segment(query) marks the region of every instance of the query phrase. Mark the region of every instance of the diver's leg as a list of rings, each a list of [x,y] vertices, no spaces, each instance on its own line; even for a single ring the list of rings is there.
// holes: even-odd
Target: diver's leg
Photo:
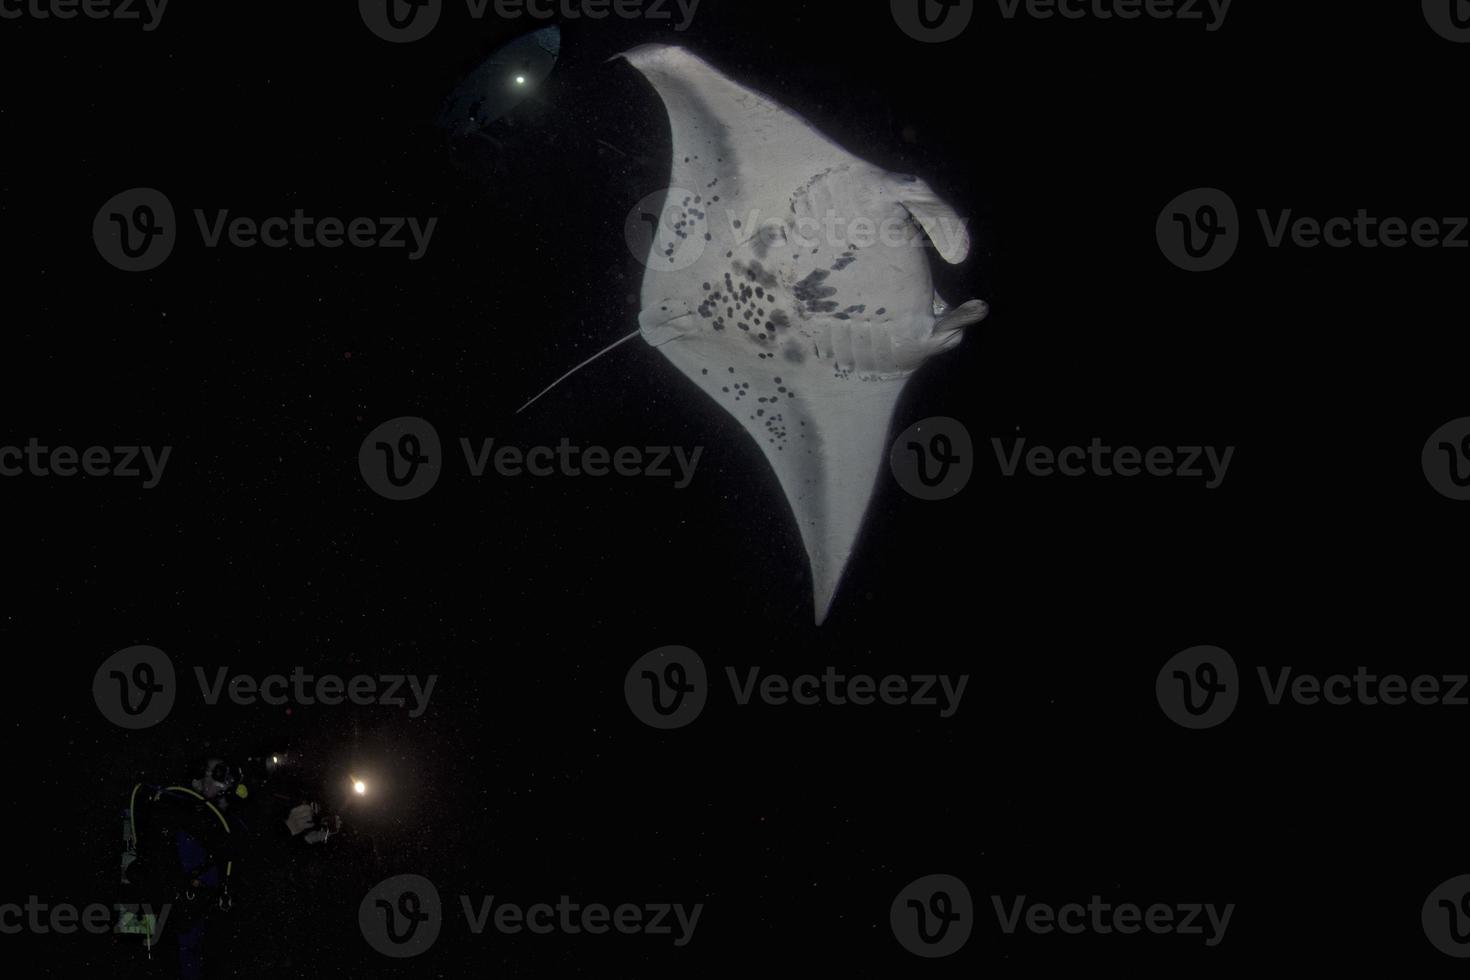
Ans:
[[[203,972],[204,921],[202,917],[179,933],[178,939],[181,975],[184,980],[201,980]]]

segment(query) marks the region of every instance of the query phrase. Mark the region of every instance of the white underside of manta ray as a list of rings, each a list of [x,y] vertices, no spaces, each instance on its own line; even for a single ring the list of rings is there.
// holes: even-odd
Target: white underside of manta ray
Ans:
[[[811,566],[816,623],[825,620],[886,457],[889,424],[906,380],[926,359],[957,340],[960,327],[981,320],[989,310],[978,300],[952,309],[935,294],[920,225],[944,261],[959,263],[971,247],[962,219],[918,178],[889,173],[849,154],[792,112],[733,81],[682,48],[650,44],[621,55],[650,81],[667,108],[673,138],[672,192],[654,238],[641,291],[641,336],[744,427],[770,462],[797,522]]]

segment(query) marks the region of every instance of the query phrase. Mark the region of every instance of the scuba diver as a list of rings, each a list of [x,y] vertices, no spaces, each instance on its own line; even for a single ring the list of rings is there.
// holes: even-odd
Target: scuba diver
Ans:
[[[133,786],[123,816],[124,842],[122,877],[126,899],[114,932],[142,937],[150,960],[161,935],[177,947],[178,975],[187,980],[204,977],[207,934],[217,935],[236,904],[234,889],[242,863],[253,865],[252,886],[280,879],[257,890],[279,903],[300,871],[291,858],[293,851],[335,849],[343,828],[341,817],[330,813],[282,776],[286,754],[277,751],[245,760],[251,767],[253,787],[247,787],[244,768],[215,755],[190,765],[190,778],[163,786],[141,781]]]
[[[225,815],[233,800],[243,802],[249,794],[238,769],[221,758],[211,758],[192,768],[193,777],[174,784],[156,786],[142,781],[133,786],[123,817],[125,848],[122,860],[122,881],[136,910],[124,911],[115,932],[142,935],[150,956],[165,926],[177,945],[180,975],[191,980],[202,976],[206,924],[212,915],[229,912],[234,902],[230,888],[235,862],[240,853],[242,826]]]

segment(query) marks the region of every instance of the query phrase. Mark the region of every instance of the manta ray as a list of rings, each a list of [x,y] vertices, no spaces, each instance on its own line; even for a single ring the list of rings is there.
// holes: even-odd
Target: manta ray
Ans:
[[[985,318],[989,308],[977,299],[953,308],[934,292],[924,235],[946,262],[960,263],[971,247],[964,221],[919,178],[885,171],[843,150],[795,113],[729,78],[681,46],[645,45],[617,55],[641,73],[664,102],[672,131],[671,187],[645,263],[638,330],[618,343],[639,335],[749,432],[768,460],[795,517],[810,565],[816,624],[824,622],[857,537],[883,462],[893,410],[909,377],[925,360],[955,343],[962,327]]]

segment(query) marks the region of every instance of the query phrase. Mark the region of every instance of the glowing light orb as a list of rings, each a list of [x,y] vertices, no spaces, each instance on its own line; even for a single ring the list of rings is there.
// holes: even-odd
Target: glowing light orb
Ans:
[[[353,785],[354,792],[359,795],[364,795],[366,792],[366,785],[364,781],[356,780]]]
[[[518,75],[515,79],[516,85],[522,85],[526,84],[526,80],[525,76]]]

